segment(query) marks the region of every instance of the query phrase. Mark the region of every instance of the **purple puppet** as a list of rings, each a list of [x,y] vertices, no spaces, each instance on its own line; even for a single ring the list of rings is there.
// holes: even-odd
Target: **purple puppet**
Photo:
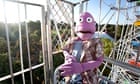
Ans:
[[[96,30],[96,21],[95,23],[94,19],[90,13],[86,12],[85,12],[81,14],[80,17],[78,26],[75,28],[75,32],[77,36],[75,37],[70,38],[67,42],[63,49],[64,57],[65,55],[65,60],[64,64],[62,64],[59,68],[60,72],[61,70],[61,75],[64,76],[65,80],[65,83],[63,84],[98,84],[97,69],[101,64],[103,61],[103,55],[104,57],[103,50],[103,46],[99,38],[93,38],[93,36]]]

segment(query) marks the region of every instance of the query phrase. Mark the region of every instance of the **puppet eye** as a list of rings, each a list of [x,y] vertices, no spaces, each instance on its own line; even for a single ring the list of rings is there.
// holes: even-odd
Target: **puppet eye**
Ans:
[[[83,18],[81,18],[80,17],[79,22],[83,22]]]
[[[91,17],[89,17],[85,20],[89,23],[91,23],[93,21]]]

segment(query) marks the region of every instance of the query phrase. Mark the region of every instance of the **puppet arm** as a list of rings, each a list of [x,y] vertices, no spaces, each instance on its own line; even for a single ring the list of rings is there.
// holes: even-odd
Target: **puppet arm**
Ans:
[[[103,56],[101,56],[96,59],[98,60],[85,62],[84,63],[80,63],[76,61],[72,61],[68,63],[65,63],[58,68],[61,70],[61,74],[62,76],[66,76],[74,74],[83,72],[89,70],[94,69],[100,66],[103,60]]]
[[[83,72],[89,70],[97,68],[102,64],[103,60],[103,56],[98,57],[95,61],[89,61],[81,64],[83,69]]]

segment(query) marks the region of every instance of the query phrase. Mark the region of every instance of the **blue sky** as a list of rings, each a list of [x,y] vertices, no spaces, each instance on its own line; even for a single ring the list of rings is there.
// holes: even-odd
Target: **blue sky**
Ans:
[[[88,3],[88,10],[87,11],[91,13],[92,13],[92,14],[97,22],[98,24],[99,20],[100,8],[100,0],[90,0]],[[112,6],[116,7],[117,4],[116,3],[117,0],[102,0],[101,11],[101,15],[100,19],[104,19],[103,18],[107,13],[110,9],[110,7],[114,7]],[[119,17],[119,22],[120,24],[124,24],[124,19],[125,21],[126,16],[124,16],[126,12],[125,11],[121,11],[120,16],[119,14],[120,19]],[[128,7],[132,6],[132,3],[127,3],[127,0],[121,0],[121,4],[120,4],[123,8],[128,6]],[[111,10],[102,23],[106,23],[109,19],[113,13],[114,11],[115,10]],[[116,13],[113,18],[112,18],[110,22],[111,24],[115,24],[116,22],[116,17],[117,11]],[[127,11],[131,11],[129,12],[128,13],[128,14],[131,18],[135,20],[134,17],[135,19],[135,15],[131,14],[132,13],[132,9]],[[132,21],[128,22],[128,23],[132,23],[134,21],[130,22]],[[79,7],[75,8],[75,10],[79,9],[77,8]],[[77,12],[78,14],[79,10],[78,13],[76,10],[75,13]],[[77,1],[79,0],[74,0]],[[75,16],[77,17],[76,14]]]

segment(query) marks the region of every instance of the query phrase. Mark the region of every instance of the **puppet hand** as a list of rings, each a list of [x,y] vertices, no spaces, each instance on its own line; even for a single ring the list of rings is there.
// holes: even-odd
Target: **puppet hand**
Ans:
[[[82,71],[82,67],[80,63],[78,63],[75,57],[75,56],[70,55],[67,51],[63,51],[63,53],[65,57],[65,63],[60,66],[59,69],[61,72],[62,77],[63,76],[67,76],[71,75],[75,73],[81,73]]]
[[[94,61],[90,61],[83,63],[79,63],[75,61],[70,61],[67,63],[65,63],[59,67],[60,71],[61,71],[61,75],[64,76],[68,76],[73,74],[80,73],[85,71],[94,69],[100,66],[103,60],[103,56],[101,56],[97,58],[98,59]]]
[[[65,57],[65,63],[76,62],[76,60],[75,56],[70,55],[67,51],[63,51],[63,53]]]
[[[76,62],[76,60],[75,56],[69,55],[70,56],[66,56],[65,59],[65,63],[68,64],[66,63]]]
[[[68,76],[73,74],[80,73],[83,71],[82,65],[80,63],[76,62],[68,62],[70,63],[65,63],[59,67],[60,72],[61,70],[61,75],[64,76]]]

